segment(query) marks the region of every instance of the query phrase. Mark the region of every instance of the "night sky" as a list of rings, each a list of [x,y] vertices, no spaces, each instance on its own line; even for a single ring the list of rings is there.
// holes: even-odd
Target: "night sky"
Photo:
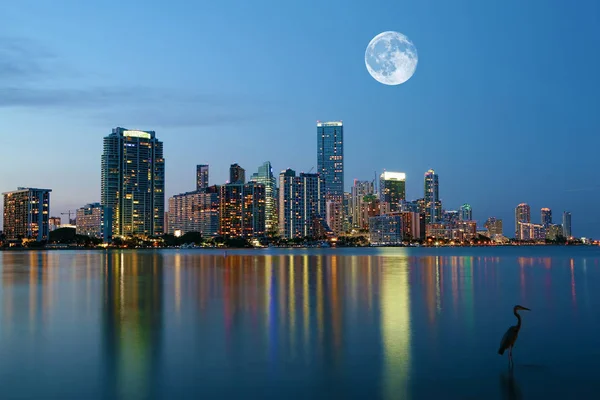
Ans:
[[[471,1],[240,1],[105,1],[101,3],[66,0],[54,2],[21,0],[3,3],[0,20],[0,189],[3,193],[24,186],[52,188],[51,214],[55,215],[100,200],[100,160],[103,139],[115,126],[155,131],[165,146],[167,196],[195,189],[195,164],[208,163],[211,170],[210,185],[226,181],[229,165],[236,162],[246,169],[248,178],[263,161],[271,161],[276,173],[289,167],[299,172],[316,167],[316,120],[344,120],[346,191],[355,179],[370,180],[384,169],[407,173],[407,198],[422,197],[424,172],[432,167],[440,175],[440,195],[446,209],[456,209],[467,201],[480,225],[491,215],[504,219],[504,234],[514,234],[514,207],[523,201],[532,205],[532,222],[540,222],[540,207],[550,207],[558,223],[564,209],[572,212],[575,236],[600,236],[598,160],[600,112],[600,3],[594,0],[564,1],[537,0]],[[413,41],[420,57],[415,76],[400,86],[386,86],[375,81],[366,70],[363,52],[373,36],[388,30],[400,31]]]

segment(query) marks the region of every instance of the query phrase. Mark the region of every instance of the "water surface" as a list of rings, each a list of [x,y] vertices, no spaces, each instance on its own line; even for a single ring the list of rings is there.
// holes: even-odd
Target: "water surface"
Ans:
[[[277,249],[228,251],[192,250],[0,252],[0,394],[3,399],[52,398],[69,399],[264,398],[480,399],[523,398],[598,398],[600,365],[600,250],[588,247],[522,247],[518,248],[362,249]],[[511,311],[516,303],[533,309],[523,313],[523,326],[514,351],[515,367],[509,371],[506,357],[497,355],[498,344],[506,329],[517,322]]]

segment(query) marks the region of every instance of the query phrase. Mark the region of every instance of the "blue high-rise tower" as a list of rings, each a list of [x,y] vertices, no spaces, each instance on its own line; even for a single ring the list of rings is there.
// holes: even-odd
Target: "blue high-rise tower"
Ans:
[[[340,120],[339,122],[317,122],[317,164],[318,172],[324,183],[324,192],[327,199],[334,199],[342,201],[344,194],[344,166],[343,143],[343,125]]]

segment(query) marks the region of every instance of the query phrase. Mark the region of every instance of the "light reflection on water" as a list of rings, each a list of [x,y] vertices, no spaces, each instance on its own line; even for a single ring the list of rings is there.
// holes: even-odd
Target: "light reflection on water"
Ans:
[[[458,398],[518,398],[523,395],[584,397],[600,388],[595,382],[600,344],[600,292],[592,289],[600,284],[599,251],[587,248],[522,248],[518,249],[360,249],[229,251],[226,256],[219,251],[0,252],[0,382],[3,398],[179,398],[184,397],[225,398],[255,397],[260,398]],[[523,328],[515,350],[515,371],[508,371],[506,361],[495,353],[503,332],[515,322],[510,309],[517,303],[533,309],[523,317]]]

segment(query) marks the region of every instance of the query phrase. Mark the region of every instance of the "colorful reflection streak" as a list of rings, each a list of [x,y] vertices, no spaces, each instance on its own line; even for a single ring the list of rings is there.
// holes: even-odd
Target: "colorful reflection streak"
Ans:
[[[108,397],[141,399],[148,398],[155,389],[156,373],[159,363],[158,357],[161,348],[162,282],[163,257],[160,253],[132,252],[112,252],[103,254],[102,260],[104,266],[102,315],[101,315],[105,380],[106,384],[104,388]]]

